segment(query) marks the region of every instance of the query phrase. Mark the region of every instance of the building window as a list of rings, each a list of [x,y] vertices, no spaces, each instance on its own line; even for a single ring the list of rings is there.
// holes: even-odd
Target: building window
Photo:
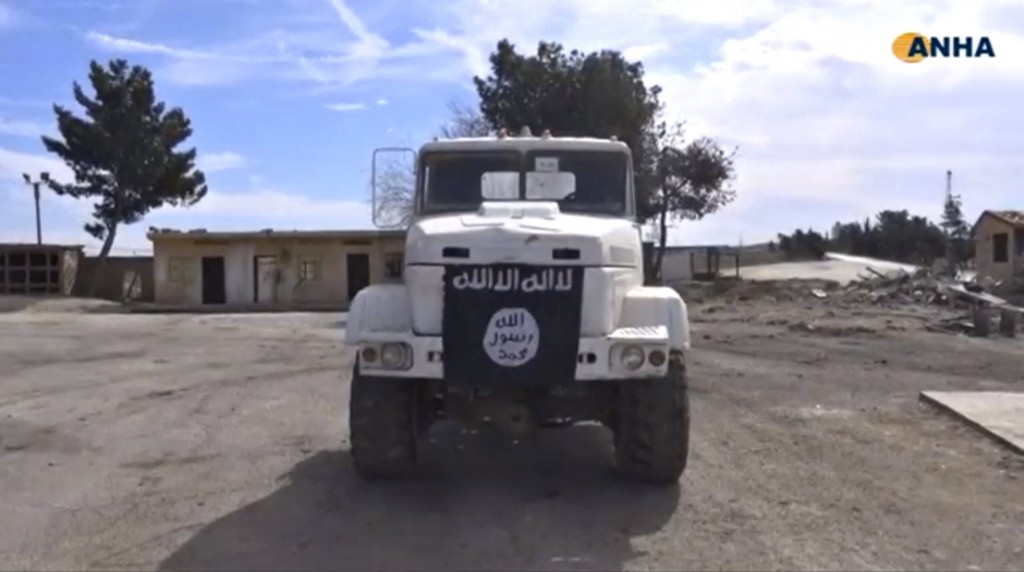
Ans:
[[[1016,256],[1024,256],[1024,229],[1017,229],[1014,233],[1014,252]]]
[[[188,259],[183,257],[171,257],[168,262],[168,282],[176,284],[183,284],[187,282],[188,263]]]
[[[385,255],[385,278],[390,279],[401,279],[403,274],[404,254],[400,253],[389,253]]]
[[[992,235],[993,247],[993,263],[1005,263],[1009,261],[1008,250],[1008,233],[996,233]]]
[[[304,282],[318,281],[322,279],[322,264],[320,259],[314,258],[304,258],[299,261],[298,273],[299,281]]]

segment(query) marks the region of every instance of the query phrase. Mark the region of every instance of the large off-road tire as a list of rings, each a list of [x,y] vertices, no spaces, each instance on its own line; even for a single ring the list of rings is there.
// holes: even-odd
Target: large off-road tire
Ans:
[[[363,478],[372,479],[400,478],[412,474],[417,467],[419,435],[417,397],[418,388],[416,380],[363,376],[357,362],[352,373],[349,422],[350,430],[351,454],[355,469]]]
[[[670,484],[677,483],[685,469],[688,457],[690,421],[686,379],[685,364],[681,353],[672,353],[667,374],[664,378],[640,380],[625,380],[620,382],[615,441],[617,465],[621,473],[632,479],[657,484]]]

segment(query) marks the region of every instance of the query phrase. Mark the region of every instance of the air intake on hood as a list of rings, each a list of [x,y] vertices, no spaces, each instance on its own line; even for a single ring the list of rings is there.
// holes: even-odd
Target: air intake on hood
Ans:
[[[576,260],[580,259],[580,250],[573,248],[557,248],[552,250],[552,257],[556,260]]]
[[[442,256],[446,258],[461,258],[465,259],[470,257],[470,251],[468,248],[460,247],[444,247],[442,250]]]

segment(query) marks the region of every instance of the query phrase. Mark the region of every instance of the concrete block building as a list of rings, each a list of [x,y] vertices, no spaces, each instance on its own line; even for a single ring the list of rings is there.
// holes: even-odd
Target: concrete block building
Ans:
[[[153,246],[153,281],[156,304],[183,306],[220,305],[288,308],[346,308],[359,290],[370,284],[402,280],[405,232],[368,230],[299,231],[209,232],[204,229],[185,231],[152,228],[148,236]]]
[[[0,294],[17,295],[71,295],[75,287],[78,266],[83,257],[83,247],[79,245],[0,243]]]
[[[986,210],[979,217],[973,228],[973,233],[975,244],[975,263],[978,276],[989,278],[1002,284],[998,291],[1004,294],[1017,294],[1024,290],[1024,211],[998,210]]]

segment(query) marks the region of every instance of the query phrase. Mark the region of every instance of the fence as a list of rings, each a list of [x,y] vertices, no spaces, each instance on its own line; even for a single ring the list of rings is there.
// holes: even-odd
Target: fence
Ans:
[[[99,276],[94,295],[99,298],[115,301],[131,300],[151,303],[154,299],[154,288],[153,281],[154,271],[153,258],[149,256],[112,256],[107,259],[102,267],[99,266],[97,258],[90,256],[82,259],[78,267],[78,275],[75,283],[74,296],[88,296],[94,275],[99,271]]]

